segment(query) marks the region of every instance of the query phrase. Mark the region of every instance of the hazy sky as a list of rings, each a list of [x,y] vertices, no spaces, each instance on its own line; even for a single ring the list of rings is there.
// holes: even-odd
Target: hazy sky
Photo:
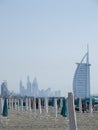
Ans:
[[[67,95],[67,91],[72,91],[72,83],[74,74],[76,67],[76,62],[80,62],[87,50],[86,49],[87,43],[89,43],[90,56],[91,70],[91,93],[98,93],[98,56],[97,58],[98,52],[98,0],[0,0],[0,85],[3,80],[7,80],[9,90],[15,90],[17,93],[19,90],[19,83],[20,79],[22,80],[25,87],[26,87],[27,77],[29,74],[31,82],[35,78],[33,77],[37,77],[39,88],[42,89],[42,88],[46,89],[50,86],[54,91],[59,89],[62,91],[63,95]]]

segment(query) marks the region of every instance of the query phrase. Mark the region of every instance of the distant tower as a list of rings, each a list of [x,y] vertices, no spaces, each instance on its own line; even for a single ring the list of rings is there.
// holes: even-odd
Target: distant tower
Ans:
[[[32,84],[32,93],[34,97],[35,97],[39,96],[39,92],[37,80],[35,77]]]
[[[90,71],[89,56],[89,50],[87,46],[87,52],[84,56],[80,63],[77,63],[77,65],[78,65],[76,70],[75,73],[73,80],[73,92],[75,97],[79,97],[83,98],[90,97]],[[84,60],[86,60],[85,62],[84,64]]]
[[[26,91],[22,83],[22,82],[21,80],[19,85],[20,87],[20,95],[22,96],[26,96]]]
[[[28,75],[27,80],[27,96],[31,96],[31,83]]]
[[[4,97],[9,95],[9,92],[7,86],[7,82],[5,80],[1,85],[1,96],[5,96]]]
[[[19,84],[20,90],[20,95],[24,94],[23,93],[23,89],[22,82],[21,80]]]

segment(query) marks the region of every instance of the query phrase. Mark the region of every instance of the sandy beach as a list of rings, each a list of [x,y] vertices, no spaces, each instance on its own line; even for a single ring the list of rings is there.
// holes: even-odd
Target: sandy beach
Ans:
[[[68,117],[62,117],[60,114],[60,110],[58,111],[58,115],[56,119],[54,113],[53,108],[49,108],[49,111],[47,115],[44,109],[43,109],[42,114],[40,114],[38,109],[36,112],[36,114],[34,111],[28,112],[30,111],[21,111],[13,110],[9,110],[9,113],[7,118],[0,116],[0,130],[69,130],[69,121]],[[78,130],[98,130],[98,112],[93,112],[95,113],[76,113],[77,121]]]

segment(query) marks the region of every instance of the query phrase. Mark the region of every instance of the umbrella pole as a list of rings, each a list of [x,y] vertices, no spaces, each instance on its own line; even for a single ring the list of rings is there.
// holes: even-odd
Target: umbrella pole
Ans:
[[[68,94],[68,104],[69,118],[69,130],[77,130],[77,126],[76,115],[75,111],[74,102],[73,94],[71,92],[69,93]]]

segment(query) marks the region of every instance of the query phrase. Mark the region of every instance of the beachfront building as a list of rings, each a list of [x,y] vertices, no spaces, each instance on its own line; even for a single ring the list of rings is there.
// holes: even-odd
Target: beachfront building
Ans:
[[[89,51],[87,51],[87,52],[84,56],[80,63],[77,63],[77,67],[74,75],[73,82],[73,92],[75,97],[86,98],[86,97],[90,97],[90,71],[89,56]]]

